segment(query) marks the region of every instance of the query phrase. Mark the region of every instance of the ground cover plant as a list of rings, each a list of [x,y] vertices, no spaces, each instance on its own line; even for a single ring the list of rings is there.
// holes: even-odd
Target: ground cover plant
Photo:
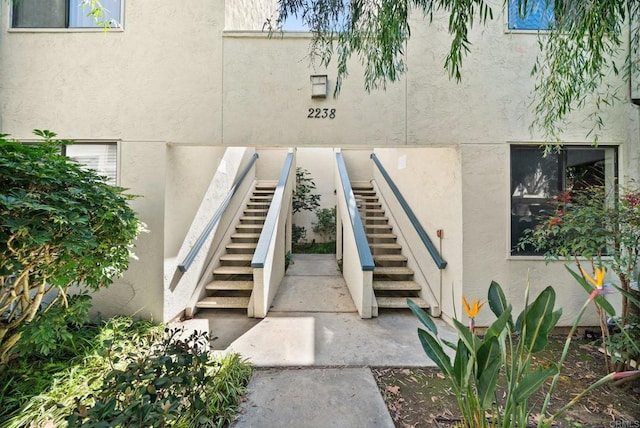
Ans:
[[[73,334],[83,338],[73,354],[58,354],[54,357],[34,353],[30,355],[13,359],[0,377],[3,388],[0,394],[0,427],[57,426],[97,427],[102,426],[173,426],[177,427],[222,426],[229,423],[235,415],[239,398],[243,392],[251,373],[251,366],[234,353],[214,359],[209,352],[209,343],[205,333],[188,334],[147,321],[136,321],[129,317],[116,317],[97,324],[84,324]]]

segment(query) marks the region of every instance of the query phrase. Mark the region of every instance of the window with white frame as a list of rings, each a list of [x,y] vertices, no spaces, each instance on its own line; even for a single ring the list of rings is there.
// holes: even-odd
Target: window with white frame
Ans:
[[[530,0],[526,2],[526,10],[520,11],[520,4],[524,4],[522,0],[508,0],[508,30],[548,30],[553,22],[553,2],[550,0]]]
[[[567,146],[559,153],[554,152],[544,156],[544,149],[538,146],[511,145],[511,184],[510,188],[511,210],[511,255],[542,255],[531,248],[519,248],[519,243],[527,229],[533,229],[554,214],[554,197],[563,192],[594,185],[615,186],[617,179],[617,148],[611,147]]]
[[[117,177],[117,147],[116,143],[77,143],[75,144],[67,145],[62,148],[63,154],[84,166],[95,171],[100,175],[106,177],[107,184],[116,185]]]
[[[12,28],[93,28],[100,27],[99,21],[109,22],[111,27],[120,27],[122,12],[122,0],[99,0],[101,5],[104,15],[96,19],[94,16],[90,16],[91,8],[90,2],[85,0],[20,0],[13,2],[12,23]]]

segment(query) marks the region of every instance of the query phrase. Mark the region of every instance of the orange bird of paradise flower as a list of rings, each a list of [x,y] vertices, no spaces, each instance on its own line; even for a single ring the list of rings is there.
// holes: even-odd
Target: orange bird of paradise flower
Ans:
[[[480,310],[485,303],[484,302],[480,303],[475,297],[473,300],[472,305],[469,305],[469,304],[465,297],[463,297],[463,301],[464,309],[466,313],[469,318],[475,318],[478,314]]]
[[[606,272],[606,268],[596,268],[594,277],[590,276],[581,266],[580,269],[585,279],[595,287],[591,295],[593,299],[597,295],[603,293],[604,277]]]

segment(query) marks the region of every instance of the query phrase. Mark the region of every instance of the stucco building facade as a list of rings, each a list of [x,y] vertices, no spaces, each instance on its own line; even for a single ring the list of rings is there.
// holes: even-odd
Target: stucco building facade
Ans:
[[[495,3],[496,18],[489,25],[473,29],[471,53],[464,59],[462,83],[450,81],[442,65],[449,45],[446,18],[436,16],[431,24],[419,14],[411,18],[412,33],[406,49],[407,73],[400,81],[380,91],[365,92],[361,65],[354,59],[339,97],[332,97],[337,71],[308,61],[309,36],[306,32],[269,35],[262,31],[265,19],[276,11],[276,3],[268,0],[221,1],[193,0],[186,3],[171,0],[119,1],[118,27],[110,30],[77,28],[18,28],[9,2],[0,2],[0,131],[18,139],[32,139],[32,128],[54,130],[60,137],[96,144],[116,144],[116,182],[140,197],[132,202],[150,231],[139,237],[135,250],[137,255],[125,277],[95,296],[94,304],[104,314],[126,313],[166,321],[182,316],[188,295],[167,279],[167,265],[178,256],[217,171],[231,167],[224,158],[227,147],[249,147],[261,153],[256,176],[275,180],[281,167],[281,151],[299,147],[298,164],[312,171],[328,206],[332,205],[334,147],[343,151],[352,180],[371,180],[376,174],[369,156],[375,152],[447,262],[446,269],[423,268],[438,295],[443,318],[461,314],[461,295],[484,298],[491,280],[499,281],[517,308],[528,280],[534,292],[552,284],[558,290],[558,305],[564,308],[561,324],[568,325],[582,304],[582,292],[566,272],[562,262],[546,264],[541,257],[512,253],[515,213],[513,171],[518,148],[536,148],[544,138],[529,126],[534,118],[530,107],[533,85],[530,70],[538,51],[537,32],[509,31],[501,0]],[[640,178],[640,112],[627,98],[602,112],[605,122],[595,160],[604,165],[606,176],[617,176],[621,182]],[[572,117],[561,138],[568,147],[591,149],[587,117],[590,107]],[[310,75],[328,75],[328,98],[311,98]]]

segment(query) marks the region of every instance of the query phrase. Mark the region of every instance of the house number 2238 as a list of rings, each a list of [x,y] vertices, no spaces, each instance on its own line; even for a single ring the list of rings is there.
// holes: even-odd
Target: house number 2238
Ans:
[[[307,118],[316,119],[314,118],[323,119],[327,119],[325,118],[334,119],[336,116],[336,109],[334,108],[330,109],[326,108],[308,108],[308,114]]]

